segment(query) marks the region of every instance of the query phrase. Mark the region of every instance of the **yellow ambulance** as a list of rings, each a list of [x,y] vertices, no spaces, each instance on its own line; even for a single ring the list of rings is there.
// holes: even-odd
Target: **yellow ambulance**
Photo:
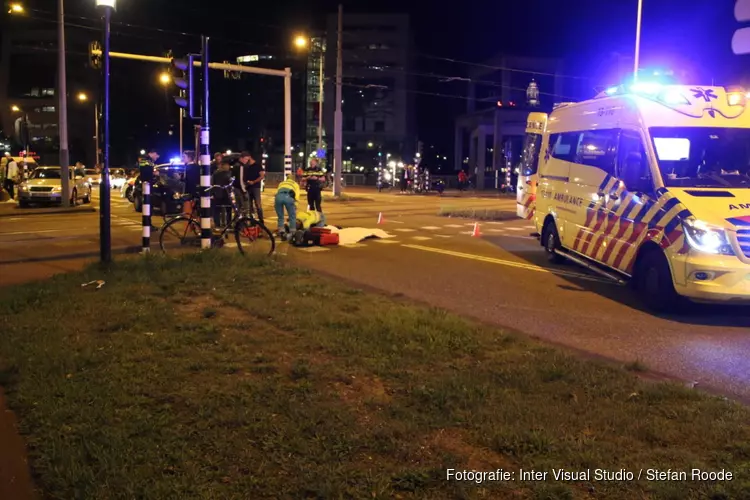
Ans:
[[[534,221],[542,243],[551,261],[571,260],[619,281],[632,283],[647,305],[657,311],[670,310],[685,298],[700,301],[731,303],[750,303],[750,112],[747,108],[748,95],[743,89],[692,85],[684,86],[639,82],[626,86],[612,87],[589,101],[560,106],[550,114],[542,143],[542,153],[539,163],[539,182]]]
[[[543,136],[546,128],[548,117],[547,113],[533,112],[528,116],[524,143],[517,183],[517,213],[518,217],[528,220],[532,219],[535,211],[537,180],[537,171]]]

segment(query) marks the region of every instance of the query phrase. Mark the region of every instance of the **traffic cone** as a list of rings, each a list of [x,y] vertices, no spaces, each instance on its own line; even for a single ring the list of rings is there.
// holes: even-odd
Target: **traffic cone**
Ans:
[[[475,222],[472,234],[471,236],[474,237],[481,237],[481,233],[479,223],[477,222]]]
[[[385,219],[382,213],[383,212],[380,212],[378,217],[377,224],[380,225],[385,223]]]

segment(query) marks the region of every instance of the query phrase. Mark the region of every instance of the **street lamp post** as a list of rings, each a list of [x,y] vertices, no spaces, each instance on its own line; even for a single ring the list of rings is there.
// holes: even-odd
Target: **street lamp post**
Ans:
[[[635,47],[634,62],[634,81],[638,81],[638,74],[640,54],[640,39],[641,33],[642,11],[642,6],[643,0],[638,0],[637,14],[636,37]]]
[[[69,163],[67,116],[66,61],[64,21],[64,0],[58,0],[58,71],[59,115],[59,159],[61,170],[61,187],[64,194],[61,201],[64,207],[70,206],[70,197],[64,193],[70,193]]]
[[[110,131],[109,123],[110,109],[110,38],[111,14],[115,10],[116,0],[96,0],[96,6],[102,8],[104,21],[103,32],[103,50],[102,54],[104,83],[103,88],[104,97],[103,102],[104,136],[102,180],[100,184],[100,258],[103,263],[109,263],[112,257],[111,253],[110,198],[110,175],[109,165]]]

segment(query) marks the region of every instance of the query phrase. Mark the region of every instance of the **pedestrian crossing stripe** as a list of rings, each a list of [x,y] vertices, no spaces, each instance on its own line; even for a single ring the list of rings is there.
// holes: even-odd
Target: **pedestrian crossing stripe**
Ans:
[[[309,253],[323,252],[328,251],[331,249],[329,248],[317,246],[313,246],[311,247],[301,247],[296,249],[299,251]]]
[[[347,244],[339,245],[340,247],[349,248],[362,248],[367,246],[361,243],[353,243],[351,244]]]
[[[419,236],[413,236],[412,239],[415,240],[422,241],[426,241],[432,239],[431,237]]]
[[[405,232],[415,232],[416,230],[417,229],[407,228],[396,228],[398,229],[394,229],[394,231]]]
[[[436,237],[445,238],[449,238],[452,236],[448,235],[435,235]]]
[[[459,228],[463,227],[462,225],[453,224],[449,224],[444,226],[444,227],[449,228]]]
[[[389,239],[373,239],[372,241],[377,243],[386,244],[397,244],[400,242],[395,240]]]
[[[488,228],[490,229],[486,229],[486,231],[491,232],[497,233],[501,233],[501,232],[505,231],[505,229],[493,228]]]
[[[441,228],[437,226],[423,226],[422,229],[427,230],[438,230]]]
[[[510,227],[506,229],[508,229],[514,231],[520,231],[524,229],[525,228],[517,227]]]

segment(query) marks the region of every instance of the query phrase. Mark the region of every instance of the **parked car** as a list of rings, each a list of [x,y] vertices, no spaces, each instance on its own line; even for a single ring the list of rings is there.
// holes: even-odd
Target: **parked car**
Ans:
[[[62,204],[62,199],[61,167],[37,167],[31,174],[30,178],[19,185],[18,196],[18,203],[20,207],[26,207],[32,204]],[[69,197],[73,206],[79,201],[83,203],[91,203],[91,186],[88,182],[83,170],[70,167],[69,172],[70,177],[69,190]]]
[[[101,182],[101,173],[94,169],[84,169],[84,175],[87,181],[91,185],[99,185]]]

